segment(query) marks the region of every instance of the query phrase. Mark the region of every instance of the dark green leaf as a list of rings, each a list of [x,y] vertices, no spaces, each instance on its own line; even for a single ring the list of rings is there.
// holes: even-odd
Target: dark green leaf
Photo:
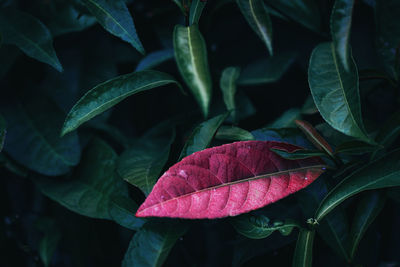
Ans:
[[[224,102],[228,111],[231,111],[231,115],[234,121],[236,118],[236,107],[235,98],[237,86],[236,87],[236,82],[239,77],[240,72],[240,68],[236,67],[228,67],[223,70],[220,81],[220,87],[222,91],[223,95]]]
[[[168,158],[171,145],[175,138],[175,134],[172,134],[169,139],[141,138],[121,155],[118,161],[117,170],[120,176],[129,183],[138,187],[143,191],[145,195],[149,194],[157,180]]]
[[[50,266],[51,260],[53,257],[56,249],[61,238],[61,233],[59,228],[55,225],[55,221],[50,218],[41,218],[36,222],[36,226],[44,235],[40,241],[38,251],[41,259],[45,267]]]
[[[297,108],[292,108],[286,111],[271,123],[266,126],[269,128],[283,128],[294,127],[295,125],[295,120],[300,119],[301,119],[301,114],[299,109]]]
[[[320,151],[321,150],[310,150],[302,149],[296,150],[292,152],[288,152],[283,150],[274,149],[270,149],[274,152],[282,157],[286,159],[295,160],[308,158],[313,157],[327,156],[326,155],[325,153]]]
[[[322,116],[333,128],[347,135],[359,138],[367,142],[371,142],[364,129],[362,118],[358,82],[357,68],[353,60],[349,63],[349,71],[346,72],[341,64],[338,60],[332,43],[324,43],[317,46],[312,53],[310,61],[309,74],[309,84],[314,101]]]
[[[353,259],[357,250],[358,245],[366,231],[370,225],[378,215],[384,206],[385,202],[385,196],[380,192],[369,192],[361,199],[356,209],[351,229],[349,238],[350,242],[350,252],[349,250],[350,259]]]
[[[202,0],[193,0],[191,4],[189,15],[189,25],[196,24],[200,23],[199,22],[200,17],[205,6],[207,2],[208,1]]]
[[[206,121],[200,124],[195,128],[185,144],[180,155],[180,159],[189,155],[193,153],[207,148],[210,144],[219,127],[220,127],[227,117],[229,113],[220,115]]]
[[[135,70],[135,71],[139,71],[147,69],[151,69],[169,60],[174,58],[174,51],[171,49],[163,49],[165,50],[160,50],[150,53],[143,58],[138,64]]]
[[[341,64],[347,72],[350,70],[349,62],[351,61],[349,54],[350,48],[350,33],[352,21],[352,15],[354,3],[354,0],[336,0],[332,11],[330,25],[331,29],[331,33],[336,54],[341,62]]]
[[[399,60],[400,38],[400,23],[399,19],[400,11],[400,2],[396,0],[377,0],[376,3],[375,14],[377,30],[377,39],[376,41],[378,49],[378,53],[385,66],[386,70],[395,80],[399,80]]]
[[[254,139],[253,135],[249,132],[245,130],[238,127],[232,126],[221,126],[218,130],[215,137],[217,139],[224,140],[239,141],[254,140]]]
[[[255,33],[257,34],[267,47],[268,50],[271,56],[273,55],[272,38],[272,27],[270,17],[268,13],[267,9],[264,4],[263,0],[236,0],[237,3],[243,15]]]
[[[333,151],[331,147],[327,141],[322,137],[312,125],[305,121],[298,120],[294,121],[299,128],[306,136],[309,141],[313,143],[315,147],[319,149],[320,151],[324,151],[329,156],[333,157]]]
[[[329,193],[323,200],[315,214],[315,219],[320,220],[328,214],[332,210],[339,205],[345,200],[363,191],[368,190],[377,189],[396,186],[400,186],[400,181],[399,177],[400,173],[400,150],[396,150],[383,157],[367,165],[363,168],[353,173],[347,177],[332,190]]]
[[[316,107],[313,99],[312,96],[308,96],[306,100],[301,109],[301,114],[310,115],[317,113],[318,113],[318,111],[317,107]]]
[[[134,47],[141,53],[144,55],[145,51],[137,35],[135,27],[131,16],[123,0],[115,0],[111,1],[105,0],[82,0],[82,1],[91,13],[95,16],[98,21],[103,27],[105,29],[112,34],[131,44]]]
[[[285,142],[298,145],[299,146],[306,148],[312,149],[313,147],[311,143],[306,140],[299,129],[295,128],[285,128],[277,129],[263,128],[261,129],[255,130],[251,132],[255,139],[255,140],[264,141],[274,141]]]
[[[392,115],[384,124],[380,129],[376,138],[376,142],[384,146],[385,147],[389,147],[396,139],[400,134],[400,111]]]
[[[125,255],[122,263],[122,267],[143,266],[150,266],[159,267],[163,265],[175,243],[187,230],[187,226],[182,223],[164,222],[149,221],[133,236]]]
[[[266,59],[262,59],[251,63],[243,69],[238,80],[238,85],[258,85],[275,82],[279,80],[282,76],[288,69],[290,65],[294,62],[295,54],[293,53],[285,53],[283,54],[275,55],[274,57],[270,57]]]
[[[6,104],[2,107],[3,114],[7,122],[7,136],[4,149],[13,159],[22,165],[30,169],[45,175],[54,176],[61,175],[67,173],[71,167],[78,164],[80,157],[80,147],[77,134],[73,133],[60,139],[57,128],[59,128],[65,115],[55,104],[43,96],[31,97],[29,102],[11,101]]]
[[[297,240],[294,254],[293,258],[293,262],[292,266],[295,267],[311,267],[312,265],[312,254],[315,231],[313,230],[302,229],[299,233],[298,240]]]
[[[351,141],[345,142],[336,147],[335,152],[335,154],[341,153],[358,155],[368,153],[376,150],[378,148],[375,146],[373,146],[364,142],[355,140]]]
[[[208,116],[209,107],[212,93],[212,82],[208,64],[206,44],[203,37],[200,32],[197,25],[194,24],[189,27],[185,27],[180,25],[177,25],[174,30],[173,39],[175,58],[180,72],[185,82],[191,91],[202,110],[204,117]]]
[[[52,37],[50,32],[44,24],[37,19],[26,13],[8,8],[6,9],[0,10],[0,31],[4,39],[4,44],[12,44],[17,46],[27,55],[40,61],[50,65],[61,72],[63,69],[57,57],[52,44]]]
[[[275,8],[279,11],[293,20],[310,29],[316,32],[321,32],[321,18],[320,13],[318,7],[317,1],[313,0],[266,0],[266,3]]]
[[[61,135],[63,135],[76,129],[83,123],[110,108],[129,96],[144,91],[170,83],[175,83],[179,85],[177,81],[170,75],[158,71],[144,70],[146,71],[136,72],[129,74],[119,76],[98,85],[86,93],[71,109],[64,123]]]
[[[105,143],[98,139],[94,139],[86,150],[78,167],[75,171],[72,180],[56,180],[43,177],[35,177],[34,181],[40,189],[45,195],[69,209],[82,215],[94,218],[114,220],[121,225],[130,229],[136,230],[143,224],[143,220],[135,217],[134,213],[138,206],[129,198],[127,186],[122,179],[116,175],[115,168],[117,157],[116,153]]]
[[[6,123],[4,119],[1,115],[0,113],[0,152],[1,152],[3,148],[4,142],[6,135]]]
[[[266,216],[262,215],[246,214],[245,214],[231,218],[230,222],[236,230],[236,231],[245,236],[252,239],[260,239],[265,238],[272,234],[275,231],[279,231],[283,235],[289,235],[292,231],[294,227],[299,227],[299,225],[293,221],[289,220],[283,221],[279,221],[271,222]]]

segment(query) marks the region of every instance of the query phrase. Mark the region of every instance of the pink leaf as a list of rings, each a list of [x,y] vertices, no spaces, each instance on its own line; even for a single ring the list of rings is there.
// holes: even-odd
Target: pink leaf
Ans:
[[[289,151],[298,150],[298,146],[280,142],[264,141],[243,141],[211,148],[200,151],[186,157],[181,161],[174,165],[162,175],[145,201],[138,209],[136,216],[141,217],[174,217],[195,219],[206,218],[218,218],[239,215],[265,206],[289,195],[311,184],[324,170],[325,166],[320,158],[316,157],[299,160],[286,160],[269,150],[273,147]]]

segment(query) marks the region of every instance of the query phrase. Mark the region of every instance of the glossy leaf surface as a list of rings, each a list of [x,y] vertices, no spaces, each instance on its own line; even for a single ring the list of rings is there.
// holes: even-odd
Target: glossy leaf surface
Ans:
[[[225,140],[238,141],[245,141],[254,140],[254,136],[249,132],[245,130],[238,127],[232,126],[221,126],[218,130],[215,137],[217,139]]]
[[[376,189],[396,186],[400,186],[400,181],[399,177],[400,173],[400,150],[396,150],[369,164],[353,173],[340,182],[324,199],[315,214],[315,219],[320,220],[325,216],[333,209],[347,199],[357,194],[366,190]]]
[[[129,246],[122,263],[122,267],[141,266],[150,266],[159,267],[163,265],[175,243],[187,230],[187,226],[181,223],[163,222],[158,222],[150,221],[141,227],[131,240]]]
[[[87,121],[115,105],[126,98],[134,94],[167,84],[172,83],[178,84],[174,78],[167,74],[161,72],[149,70],[139,72],[135,72],[130,74],[122,75],[98,85],[86,93],[72,108],[66,118],[62,131],[62,135],[72,131],[79,127],[83,123]]]
[[[260,239],[265,238],[272,234],[275,231],[279,231],[283,235],[289,235],[295,227],[300,227],[297,223],[289,220],[283,221],[270,221],[266,216],[262,215],[243,214],[243,215],[238,216],[231,219],[230,222],[237,231],[241,234],[249,238],[254,239]]]
[[[218,129],[222,124],[227,117],[228,114],[224,114],[215,117],[204,122],[198,125],[193,131],[186,142],[180,156],[180,160],[184,157],[188,156],[195,152],[205,149],[209,146],[212,140]]]
[[[56,176],[67,173],[73,166],[77,165],[80,159],[81,150],[78,137],[76,133],[72,133],[64,137],[60,138],[58,128],[61,126],[64,114],[54,103],[47,98],[42,96],[38,97],[31,97],[29,101],[10,100],[6,103],[2,103],[1,107],[2,113],[7,122],[7,138],[5,139],[4,150],[16,161],[20,164],[32,170],[45,175]]]
[[[140,61],[136,67],[135,71],[139,71],[147,69],[151,69],[169,60],[174,58],[174,53],[172,49],[165,49],[163,50],[159,50],[148,54]]]
[[[273,56],[266,59],[260,59],[247,65],[242,71],[238,80],[238,85],[257,85],[275,82],[279,80],[282,76],[288,69],[293,62],[295,57],[295,53],[285,53]]]
[[[189,25],[196,24],[200,23],[199,22],[200,17],[207,2],[206,0],[193,0],[191,4],[189,15]]]
[[[336,54],[338,55],[338,57],[347,72],[349,69],[349,62],[351,59],[349,58],[350,44],[350,33],[352,21],[352,15],[354,3],[354,0],[336,0],[332,11],[330,25],[331,29],[331,33]]]
[[[318,158],[313,158],[295,161],[286,160],[271,152],[269,148],[276,147],[292,151],[298,147],[284,143],[252,141],[243,141],[212,148],[192,154],[170,168],[158,181],[150,194],[135,214],[140,217],[156,216],[161,217],[202,218],[218,218],[236,215],[260,208],[287,196],[309,185],[323,172],[323,162]]]
[[[379,214],[384,206],[385,202],[385,195],[381,192],[369,192],[365,194],[359,203],[355,212],[353,221],[350,233],[350,243],[349,241],[350,247],[349,254],[351,259],[353,259],[357,251],[359,243],[370,225]]]
[[[12,44],[17,46],[27,55],[40,61],[50,65],[61,72],[63,69],[58,59],[52,44],[53,40],[50,32],[44,24],[34,17],[26,13],[9,8],[0,10],[0,30],[4,44]]]
[[[143,138],[139,140],[129,148],[123,152],[118,161],[117,170],[120,176],[129,183],[138,187],[147,195],[148,195],[156,182],[168,158],[171,145],[174,140],[175,135],[172,135],[170,139],[158,139],[154,138],[144,139]]]
[[[292,266],[295,267],[311,267],[312,265],[312,256],[315,231],[313,230],[302,229],[299,233],[298,240],[297,240],[294,254],[293,258],[293,262]]]
[[[144,55],[145,51],[137,35],[135,27],[131,16],[128,9],[127,9],[125,1],[121,0],[115,0],[111,1],[105,0],[82,0],[82,1],[90,12],[95,16],[98,21],[103,27],[105,29],[112,34],[131,44],[134,47],[141,53]]]
[[[95,139],[88,147],[82,157],[82,160],[74,173],[72,180],[56,180],[43,177],[36,177],[34,180],[38,187],[45,195],[69,209],[82,215],[94,218],[114,220],[118,223],[127,228],[137,230],[144,222],[140,219],[135,217],[132,213],[137,207],[135,203],[129,197],[127,188],[125,182],[115,174],[115,167],[117,156],[115,152],[105,143],[99,139]]]
[[[309,84],[314,101],[322,117],[335,129],[347,135],[356,137],[368,142],[370,141],[364,129],[362,119],[361,108],[358,84],[358,75],[356,66],[353,60],[349,63],[349,71],[345,71],[337,57],[332,43],[322,43],[315,48],[311,55],[309,71]]]
[[[185,82],[190,89],[201,109],[205,118],[208,116],[209,107],[212,93],[212,82],[208,64],[206,43],[196,24],[189,27],[178,25],[175,28],[173,36],[174,52],[178,68]]]
[[[270,17],[266,8],[262,0],[236,0],[237,3],[242,13],[246,20],[253,30],[260,38],[266,45],[270,55],[273,55],[272,38],[272,27]]]

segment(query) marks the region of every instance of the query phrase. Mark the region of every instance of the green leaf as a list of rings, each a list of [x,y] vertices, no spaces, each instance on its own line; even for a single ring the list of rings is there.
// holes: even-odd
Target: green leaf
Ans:
[[[239,77],[240,72],[240,68],[236,67],[228,67],[223,70],[220,81],[220,87],[222,91],[223,95],[224,102],[226,106],[228,111],[231,111],[231,115],[235,121],[236,117],[236,107],[235,98],[237,86],[236,87],[236,82]]]
[[[11,100],[1,107],[4,117],[7,122],[7,136],[4,149],[15,161],[28,168],[39,173],[50,176],[58,176],[66,173],[74,166],[78,164],[80,157],[80,146],[77,134],[73,133],[62,138],[59,137],[57,128],[59,128],[65,115],[52,101],[45,97],[39,95],[34,97],[27,97],[28,101],[21,102],[17,100]]]
[[[364,142],[355,140],[351,141],[345,142],[336,147],[335,152],[335,154],[341,153],[346,154],[355,155],[359,155],[375,151],[378,147],[377,146],[373,146]]]
[[[315,231],[313,230],[301,229],[297,240],[294,254],[293,258],[293,262],[292,266],[295,267],[311,267],[312,265],[312,254]]]
[[[62,73],[63,69],[57,57],[52,44],[52,37],[50,32],[44,24],[37,19],[28,14],[11,8],[10,8],[0,10],[0,31],[3,37],[5,44],[12,44],[18,47],[27,55],[39,61],[46,63],[50,65]]]
[[[308,28],[317,33],[321,31],[321,17],[318,6],[318,1],[312,0],[266,0],[266,3],[279,11],[293,20]]]
[[[283,128],[277,129],[265,128],[255,130],[251,132],[255,139],[261,141],[272,141],[285,142],[297,145],[306,148],[312,149],[313,147],[311,143],[306,140],[299,129],[295,128]]]
[[[301,114],[310,115],[312,115],[318,113],[318,110],[311,95],[310,95],[306,100],[303,105],[301,109]]]
[[[389,118],[383,125],[380,129],[376,137],[376,142],[384,146],[384,147],[388,147],[393,144],[394,141],[399,137],[400,133],[400,111],[398,111]]]
[[[378,215],[384,206],[385,202],[385,196],[380,192],[369,192],[361,199],[356,209],[350,233],[350,243],[350,252],[349,250],[350,259],[353,259],[357,250],[359,243],[370,225]]]
[[[292,108],[286,111],[271,123],[266,126],[269,128],[277,128],[275,129],[282,128],[286,128],[295,126],[295,120],[300,119],[301,119],[301,116],[300,109],[296,108]]]
[[[358,78],[357,69],[354,61],[352,60],[349,65],[349,71],[346,72],[341,64],[338,60],[332,43],[322,43],[315,48],[311,56],[308,76],[311,92],[315,103],[322,117],[335,129],[347,135],[359,138],[364,141],[371,142],[364,129],[362,118],[358,83]]]
[[[175,138],[175,134],[172,134],[169,139],[141,138],[121,155],[118,161],[117,170],[120,176],[129,183],[140,188],[146,196],[149,194],[157,180],[168,158],[171,146]]]
[[[45,217],[39,219],[35,224],[36,228],[38,228],[44,235],[40,241],[38,251],[41,259],[45,267],[50,266],[51,261],[53,257],[59,242],[61,238],[61,233],[56,225],[54,220],[50,218]]]
[[[400,150],[396,150],[367,165],[363,168],[351,174],[343,180],[332,190],[328,194],[323,200],[315,214],[315,218],[318,222],[337,206],[347,199],[357,194],[366,190],[378,189],[383,188],[396,186],[400,186],[400,160],[399,162],[400,154]]]
[[[157,87],[171,83],[175,83],[179,85],[177,81],[170,75],[158,71],[144,70],[146,71],[136,72],[129,74],[119,76],[98,85],[86,93],[72,108],[66,118],[63,127],[61,135],[63,135],[76,129],[83,123],[87,121],[115,105],[131,95]]]
[[[225,113],[227,114],[220,115],[206,121],[200,124],[195,128],[185,144],[180,155],[180,159],[187,156],[191,155],[193,153],[207,148],[210,144],[219,127],[220,127],[227,117],[229,113]]]
[[[131,16],[126,6],[125,1],[121,0],[115,0],[111,1],[105,0],[82,0],[82,1],[90,12],[95,16],[98,21],[103,27],[107,31],[116,36],[129,43],[141,53],[145,55],[145,51],[137,35],[135,27]]]
[[[2,151],[3,147],[6,134],[6,123],[4,119],[0,113],[0,152]]]
[[[312,157],[316,157],[325,156],[327,155],[325,153],[320,151],[321,150],[315,150],[299,149],[292,152],[290,152],[283,150],[276,149],[272,148],[271,150],[280,156],[286,159],[293,160],[304,159]]]
[[[238,80],[238,85],[259,85],[276,82],[280,79],[294,61],[295,57],[295,53],[284,53],[265,59],[261,59],[251,63],[243,69]]]
[[[149,221],[133,236],[125,255],[122,263],[122,267],[143,266],[151,266],[158,267],[163,266],[163,264],[167,258],[169,253],[178,239],[186,232],[187,226],[182,223]]]
[[[232,126],[226,126],[222,125],[218,130],[215,137],[217,139],[223,140],[240,141],[254,140],[254,136],[249,132],[245,130],[238,127]]]
[[[173,35],[174,52],[178,68],[185,82],[190,89],[201,109],[205,118],[208,116],[209,108],[212,92],[212,82],[208,64],[206,44],[203,37],[200,32],[197,25],[193,24],[192,26],[186,27],[179,25],[175,27]]]
[[[399,80],[399,73],[400,69],[399,60],[400,31],[400,22],[398,18],[400,14],[400,2],[396,0],[377,0],[376,3],[375,13],[377,38],[376,41],[378,53],[382,62],[383,62],[386,70],[395,80]]]
[[[268,217],[262,215],[246,214],[242,214],[244,215],[237,216],[230,219],[230,222],[236,230],[236,231],[245,236],[252,239],[262,239],[267,237],[275,231],[279,231],[283,236],[289,235],[292,231],[294,227],[299,227],[299,225],[293,221],[289,220],[271,222]]]
[[[150,53],[143,58],[138,64],[135,70],[135,72],[147,69],[151,69],[169,60],[174,58],[174,53],[172,49],[163,49],[165,50],[160,50]]]
[[[117,176],[115,171],[117,156],[115,152],[105,143],[99,139],[96,139],[91,142],[86,150],[78,167],[76,168],[71,180],[56,180],[43,177],[34,177],[34,181],[41,191],[47,196],[65,207],[79,214],[93,218],[113,220],[125,227],[136,230],[143,224],[143,220],[135,217],[134,213],[137,208],[137,204],[129,198],[128,190],[123,180]]]
[[[272,26],[269,14],[263,0],[236,0],[237,5],[239,6],[240,10],[250,26],[253,30],[260,38],[265,44],[271,56],[273,55],[272,38]]]
[[[336,0],[332,11],[330,23],[331,32],[333,43],[335,50],[336,54],[341,62],[341,64],[347,72],[350,70],[349,62],[351,60],[349,55],[350,47],[350,35],[352,20],[352,15],[354,3],[354,0]]]
[[[191,4],[189,15],[189,25],[196,24],[200,23],[199,22],[200,17],[205,6],[207,2],[208,1],[202,0],[193,0]]]

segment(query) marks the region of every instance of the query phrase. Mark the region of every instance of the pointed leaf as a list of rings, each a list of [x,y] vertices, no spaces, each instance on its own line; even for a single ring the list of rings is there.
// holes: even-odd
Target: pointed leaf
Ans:
[[[53,257],[59,242],[61,238],[61,234],[60,230],[55,223],[55,221],[50,218],[40,218],[35,224],[36,228],[44,234],[41,240],[40,240],[38,249],[39,255],[45,267],[51,266],[50,265]]]
[[[205,6],[207,2],[207,0],[193,0],[190,8],[189,17],[189,25],[196,24],[200,23],[199,22],[200,17]]]
[[[222,91],[225,105],[228,111],[231,111],[232,116],[235,121],[236,118],[236,107],[235,98],[237,86],[236,87],[236,82],[239,77],[240,72],[240,68],[236,67],[228,67],[223,70],[220,81],[220,87]]]
[[[215,137],[217,139],[224,140],[239,141],[243,141],[254,140],[254,136],[249,132],[245,130],[238,127],[232,126],[221,126],[218,130]]]
[[[133,237],[123,260],[122,267],[143,266],[148,266],[161,267],[167,258],[169,253],[178,239],[186,232],[187,226],[181,223],[163,222],[148,221]]]
[[[243,214],[243,215],[238,216],[231,219],[230,222],[236,230],[241,234],[249,238],[254,239],[260,239],[265,238],[272,234],[275,231],[279,231],[283,236],[289,235],[292,231],[294,227],[299,227],[299,225],[293,221],[288,220],[284,221],[279,221],[271,222],[266,216],[262,215]]]
[[[325,151],[328,155],[332,156],[333,155],[333,151],[331,147],[327,141],[322,137],[312,125],[305,121],[300,120],[296,120],[295,122],[296,124],[303,132],[306,136],[314,145],[316,147],[322,151]]]
[[[351,61],[349,54],[350,48],[349,44],[350,42],[350,33],[352,21],[352,15],[354,3],[354,0],[336,0],[332,11],[330,25],[331,29],[331,33],[334,47],[335,47],[335,52],[347,72],[350,70],[349,62]]]
[[[65,120],[61,135],[63,135],[76,129],[83,123],[87,121],[115,105],[131,95],[154,88],[171,83],[175,83],[179,85],[177,81],[170,75],[158,71],[144,70],[146,71],[136,72],[129,74],[119,76],[98,85],[86,93],[71,109]]]
[[[185,144],[180,156],[180,159],[189,155],[193,154],[193,153],[207,148],[210,144],[219,127],[220,127],[227,117],[228,114],[224,114],[215,117],[204,122],[199,125],[195,128]]]
[[[202,110],[204,117],[208,116],[209,107],[212,93],[212,83],[208,63],[206,45],[204,39],[199,30],[197,25],[194,24],[188,27],[177,25],[174,30],[173,39],[175,57],[178,68],[185,82],[191,91]]]
[[[57,57],[52,44],[52,37],[50,32],[44,24],[37,19],[28,14],[11,8],[0,10],[0,30],[5,44],[13,44],[17,46],[27,55],[37,60],[48,64],[61,72],[63,69]]]
[[[79,165],[74,174],[72,180],[56,180],[43,177],[35,177],[34,181],[40,189],[45,195],[69,209],[82,215],[94,218],[114,220],[121,225],[130,229],[137,230],[143,223],[143,221],[133,216],[132,212],[138,207],[129,197],[126,185],[121,178],[115,174],[115,167],[117,156],[115,152],[105,143],[99,139],[95,139],[86,150]]]
[[[295,267],[311,267],[312,265],[312,254],[315,231],[313,230],[302,229],[299,233],[298,240],[297,240],[294,254],[293,258],[293,262],[292,266]]]
[[[137,35],[135,27],[131,16],[126,6],[125,1],[121,0],[115,0],[111,1],[105,0],[82,0],[82,1],[90,12],[94,15],[103,28],[112,34],[131,44],[134,47],[141,53],[144,55],[145,51]]]
[[[284,53],[265,59],[261,59],[251,63],[244,68],[240,74],[238,82],[239,85],[260,85],[275,82],[279,80],[288,69],[294,61],[295,57],[295,53]]]
[[[264,0],[236,0],[237,3],[243,15],[253,30],[261,39],[265,44],[271,56],[273,55],[272,40],[272,27],[270,17],[263,1]]]
[[[353,259],[357,250],[359,243],[370,225],[378,215],[384,206],[385,202],[385,196],[380,192],[369,192],[363,197],[359,203],[355,212],[354,218],[350,234],[350,249],[349,253],[350,255],[350,259]]]
[[[30,101],[9,100],[0,105],[4,116],[7,122],[7,138],[5,139],[4,150],[16,161],[20,164],[32,170],[45,175],[52,176],[57,176],[67,173],[73,166],[77,165],[80,159],[81,150],[77,134],[73,133],[62,138],[59,137],[57,128],[59,128],[65,115],[54,103],[45,97],[40,96],[26,98]]]
[[[311,55],[309,71],[309,84],[314,101],[323,118],[335,129],[347,135],[359,138],[367,142],[371,142],[364,129],[362,118],[358,82],[357,67],[352,59],[349,64],[349,70],[347,73],[341,64],[338,60],[332,43],[322,43],[315,48]]]
[[[174,58],[174,53],[172,49],[163,49],[165,50],[160,50],[147,54],[138,64],[135,70],[135,72],[147,69],[151,69],[169,60]]]
[[[271,150],[283,158],[287,159],[292,160],[304,159],[312,157],[317,157],[325,156],[326,154],[318,150],[314,150],[300,149],[289,152],[285,150],[283,150],[272,148]]]
[[[315,219],[320,220],[332,210],[339,205],[345,200],[357,194],[366,190],[378,189],[387,187],[400,186],[400,160],[399,162],[400,154],[400,150],[396,150],[369,164],[348,176],[333,189],[329,193],[323,200],[315,214]]]
[[[2,151],[3,147],[6,134],[6,123],[4,119],[1,115],[0,113],[0,152]]]
[[[171,145],[175,138],[175,133],[168,139],[154,139],[156,138],[141,139],[123,153],[118,160],[117,170],[120,176],[129,183],[138,187],[143,191],[146,196],[148,195],[156,182],[168,158]]]
[[[136,216],[143,217],[155,216],[159,217],[204,218],[218,218],[239,215],[265,206],[289,195],[307,186],[315,180],[323,171],[324,166],[322,161],[318,158],[312,158],[304,160],[292,161],[281,158],[269,149],[273,147],[280,147],[290,151],[300,148],[286,143],[254,141],[243,141],[216,147],[208,149],[192,154],[173,166],[160,178],[147,198],[137,211]]]
[[[293,20],[310,29],[316,32],[321,32],[321,16],[318,7],[318,1],[312,0],[266,0],[266,3],[275,8],[283,14],[287,16]]]

